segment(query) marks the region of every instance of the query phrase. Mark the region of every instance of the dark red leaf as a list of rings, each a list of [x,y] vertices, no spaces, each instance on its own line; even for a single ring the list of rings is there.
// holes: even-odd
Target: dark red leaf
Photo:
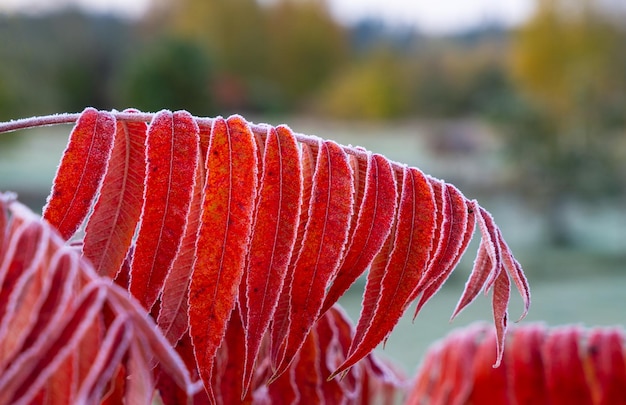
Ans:
[[[254,204],[256,195],[257,167],[256,143],[248,124],[240,116],[234,116],[225,121],[219,118],[214,121],[206,164],[207,178],[205,184],[201,221],[197,243],[197,255],[190,286],[189,301],[189,311],[190,331],[199,370],[207,391],[211,397],[212,364],[219,345],[223,338],[228,320],[235,304],[246,258],[246,248],[249,242]]]
[[[103,284],[95,282],[83,289],[74,306],[65,313],[66,317],[58,324],[54,335],[48,337],[45,347],[40,348],[38,353],[33,353],[27,358],[23,358],[18,362],[14,363],[9,369],[0,376],[0,403],[13,403],[17,398],[26,401],[35,396],[51,374],[55,372],[56,366],[72,353],[72,348],[77,346],[96,316],[100,313],[106,294]]]
[[[162,294],[157,323],[171,344],[175,344],[182,336],[188,328],[188,294],[193,266],[196,255],[196,241],[200,220],[203,184],[204,184],[204,169],[199,166],[196,172],[196,179],[186,227],[180,249],[165,280]]]
[[[300,252],[295,265],[291,294],[290,311],[290,324],[283,367],[289,364],[303,343],[319,315],[330,278],[339,265],[347,239],[352,211],[354,187],[349,163],[345,153],[335,142],[325,141],[321,145],[313,178],[313,186],[308,220]]]
[[[393,169],[387,159],[380,155],[368,155],[368,163],[365,178],[365,189],[354,230],[343,262],[328,292],[321,313],[326,312],[345,292],[373,261],[377,253],[381,250],[391,231],[395,213],[397,197],[397,189]]]
[[[408,300],[407,305],[420,294],[422,294],[416,308],[414,318],[423,306],[433,295],[437,293],[455,268],[470,242],[475,229],[475,218],[472,210],[464,196],[453,185],[445,184],[442,186],[443,202],[443,222],[441,226],[440,239],[438,246],[419,285],[413,292]]]
[[[277,306],[280,292],[283,287],[295,242],[302,201],[302,172],[298,147],[292,132],[287,127],[282,126],[268,130],[263,165],[263,169],[255,220],[249,250],[246,286],[246,291],[248,306],[246,313],[247,317],[246,340],[246,363],[245,378],[247,387],[251,381],[254,363],[263,337],[268,328]]]
[[[33,237],[31,241],[37,245],[37,249],[33,254],[32,261],[26,266],[19,270],[14,267],[10,270],[18,270],[18,272],[9,272],[2,287],[2,293],[0,299],[3,315],[0,322],[0,370],[3,365],[4,360],[10,360],[22,349],[27,337],[36,326],[38,319],[38,312],[48,310],[43,306],[51,287],[50,282],[47,252],[50,229],[46,227],[37,227],[38,233],[24,232],[23,237]]]
[[[483,289],[490,271],[492,268],[491,260],[487,252],[487,248],[485,247],[485,243],[481,241],[478,249],[477,254],[472,271],[463,291],[463,293],[453,313],[452,318],[454,318],[474,300]]]
[[[58,230],[64,239],[69,239],[78,228],[86,216],[99,187],[106,170],[115,134],[115,117],[109,112],[99,112],[92,108],[88,108],[83,111],[70,135],[69,141],[54,179],[52,190],[43,211],[43,217]]]
[[[527,314],[531,303],[530,289],[528,283],[521,266],[517,260],[514,257],[510,249],[506,243],[499,229],[497,231],[498,242],[500,246],[504,268],[506,269],[509,275],[513,280],[523,300],[524,305],[524,309],[518,320],[519,323]]]
[[[326,379],[345,359],[351,337],[351,329],[347,328],[348,336],[340,336],[340,333],[347,331],[338,327],[336,317],[341,317],[336,310],[336,307],[332,307],[321,317],[315,325],[315,331],[317,335],[320,353],[320,374],[323,380],[322,387],[322,393],[324,397],[324,403],[333,404],[338,404],[345,400],[356,397],[356,388],[355,379],[353,373],[343,378]],[[341,344],[347,340],[347,345]]]
[[[241,316],[237,307],[235,306],[228,324],[225,336],[222,341],[222,345],[219,350],[224,352],[222,357],[227,361],[222,362],[220,367],[214,366],[215,370],[214,374],[219,375],[219,386],[215,387],[216,392],[216,396],[221,404],[250,404],[252,401],[252,395],[250,391],[245,392],[244,379],[245,345],[245,336]]]
[[[491,266],[485,285],[485,291],[488,291],[494,284],[499,273],[503,270],[503,266],[500,245],[498,242],[498,229],[494,222],[493,217],[474,200],[474,207],[482,238],[481,241],[484,242],[486,251],[490,259]]]
[[[143,122],[118,121],[114,144],[108,164],[108,168],[103,180],[99,196],[85,230],[83,253],[92,263],[97,273],[113,279],[120,269],[131,243],[140,216],[143,203],[144,183],[146,177],[145,146],[147,125]]]
[[[83,380],[75,399],[75,403],[93,403],[99,400],[107,383],[114,375],[118,365],[121,361],[131,342],[132,336],[132,332],[127,323],[127,317],[118,317],[110,326],[101,344],[98,349],[96,358],[92,357],[88,375]]]
[[[298,229],[296,236],[296,241],[294,245],[296,250],[292,252],[291,259],[279,298],[279,302],[270,325],[271,337],[271,345],[270,349],[272,366],[275,368],[281,363],[284,357],[285,343],[290,324],[292,285],[295,269],[295,265],[304,235],[309,216],[309,209],[300,209],[300,215]],[[315,157],[319,148],[316,145],[314,148],[306,144],[302,144],[301,152],[302,182],[302,201],[303,207],[308,207],[312,192],[313,175],[315,168]]]
[[[595,403],[603,405],[621,405],[626,404],[626,367],[624,353],[624,337],[620,330],[616,329],[594,329],[589,334],[586,351],[587,356],[593,366],[594,376],[592,390],[597,392],[597,399]]]
[[[544,369],[550,403],[554,405],[579,404],[592,404],[591,393],[586,379],[584,365],[581,357],[580,342],[582,335],[580,328],[562,328],[553,330],[547,337],[542,348],[542,357],[544,361]]]
[[[502,270],[498,275],[494,284],[494,289],[492,301],[492,306],[497,340],[496,344],[497,350],[497,358],[494,367],[498,367],[502,360],[504,352],[504,344],[508,321],[508,314],[507,310],[510,297],[510,282],[508,274]]]
[[[161,111],[155,115],[148,130],[147,141],[147,174],[145,190],[145,202],[142,210],[141,223],[137,236],[136,247],[131,266],[130,291],[147,309],[151,308],[162,288],[166,276],[181,244],[191,201],[198,157],[199,131],[194,119],[189,113],[182,111],[177,112]]]
[[[512,398],[519,404],[527,404],[548,405],[549,403],[544,376],[544,367],[541,354],[541,349],[546,335],[546,331],[544,327],[540,325],[529,325],[525,327],[519,327],[511,332],[512,338],[507,342],[506,353],[506,360],[509,371],[512,394]]]
[[[322,386],[326,377],[322,376],[320,366],[321,358],[320,348],[316,331],[312,329],[306,338],[302,345],[302,349],[297,353],[297,358],[294,362],[294,379],[301,403],[312,404],[321,404],[324,398],[322,390]]]
[[[300,399],[299,391],[295,384],[295,369],[292,362],[292,366],[275,380],[269,384],[267,388],[266,403],[271,404],[297,404]]]
[[[335,375],[344,371],[373,350],[389,334],[400,318],[406,307],[406,301],[417,286],[427,266],[433,244],[433,235],[435,228],[434,203],[433,190],[427,178],[417,169],[407,168],[404,174],[400,205],[398,209],[398,218],[394,238],[393,247],[382,276],[381,288],[373,315],[365,313],[365,305],[357,326],[354,340],[350,349],[350,354],[341,367],[336,371]]]
[[[507,374],[507,369],[508,365],[505,360],[499,367],[493,367],[494,362],[498,362],[499,354],[494,353],[494,348],[498,343],[498,337],[489,331],[482,336],[482,341],[478,343],[474,357],[473,364],[473,369],[470,373],[472,386],[472,392],[470,397],[467,402],[475,404],[485,404],[489,403],[500,404],[504,404],[509,403],[509,389]]]

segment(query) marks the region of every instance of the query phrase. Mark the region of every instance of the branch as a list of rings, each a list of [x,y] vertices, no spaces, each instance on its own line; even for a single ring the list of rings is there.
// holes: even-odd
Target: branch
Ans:
[[[62,124],[70,124],[75,123],[81,114],[79,113],[65,113],[42,116],[38,116],[4,122],[0,122],[0,134],[38,127],[50,126]],[[111,111],[117,120],[129,122],[150,122],[156,113],[134,113]],[[311,145],[317,145],[320,138],[316,136],[307,135],[294,132],[294,135],[299,142]],[[363,148],[342,145],[342,149],[346,152],[359,158],[367,158],[367,153]],[[248,122],[254,134],[264,137],[270,124],[256,124]],[[198,124],[211,126],[214,118],[198,117],[194,117]],[[392,165],[396,171],[401,171],[405,165],[400,163],[391,161]]]

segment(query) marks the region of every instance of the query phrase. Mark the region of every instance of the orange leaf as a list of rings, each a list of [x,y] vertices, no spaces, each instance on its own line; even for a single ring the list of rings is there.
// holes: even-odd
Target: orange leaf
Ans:
[[[84,239],[83,254],[92,262],[97,273],[114,279],[120,269],[131,243],[140,216],[143,203],[144,183],[146,177],[145,146],[147,125],[142,122],[118,121],[114,144],[108,164],[108,168],[101,186],[100,195],[86,226]]]
[[[193,118],[189,113],[182,111],[177,112],[161,111],[155,115],[148,130],[147,141],[147,174],[145,190],[145,199],[132,264],[129,291],[149,310],[156,300],[172,263],[180,247],[191,201],[198,157],[198,128]]]
[[[245,120],[238,116],[234,116],[225,121],[221,118],[214,121],[206,164],[206,178],[200,228],[197,243],[197,255],[191,280],[189,298],[189,313],[190,331],[200,375],[207,391],[211,398],[211,380],[213,360],[224,335],[229,317],[235,304],[245,262],[246,247],[249,242],[256,191],[257,172],[256,145],[253,135]]]
[[[88,108],[83,111],[71,133],[69,141],[54,179],[52,190],[43,211],[43,218],[57,228],[64,239],[69,239],[78,228],[87,214],[105,173],[115,134],[115,118],[111,113]]]
[[[287,366],[301,346],[319,315],[330,278],[335,272],[340,262],[347,239],[352,209],[354,188],[350,166],[345,152],[334,142],[326,141],[320,146],[313,181],[312,194],[309,209],[309,218],[306,226],[301,249],[296,262],[291,290],[290,313],[290,323],[287,339],[287,345],[282,367]],[[280,365],[277,374],[282,371]]]
[[[365,177],[365,189],[354,230],[343,262],[335,277],[325,300],[322,313],[326,312],[345,292],[373,261],[376,255],[380,250],[390,234],[395,214],[395,202],[397,198],[397,189],[393,169],[387,159],[380,155],[368,155],[367,169]]]
[[[245,379],[247,388],[252,377],[254,362],[257,356],[263,336],[267,330],[278,304],[279,295],[284,283],[296,239],[302,194],[302,172],[297,144],[291,130],[283,126],[268,130],[263,163],[263,170],[254,225],[248,253],[248,263],[246,285],[247,302],[250,304],[247,309],[246,348],[246,366]]]

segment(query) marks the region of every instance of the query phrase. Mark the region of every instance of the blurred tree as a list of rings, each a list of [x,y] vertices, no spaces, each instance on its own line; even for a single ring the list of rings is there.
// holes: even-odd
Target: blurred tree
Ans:
[[[573,198],[603,198],[610,194],[625,195],[619,175],[624,166],[624,156],[620,156],[620,146],[623,142],[626,98],[626,27],[611,15],[611,9],[604,8],[598,0],[545,0],[538,3],[535,15],[514,37],[511,69],[513,82],[521,96],[500,107],[500,116],[507,124],[511,138],[510,148],[511,156],[517,165],[520,183],[529,187],[534,199],[540,200],[547,211],[553,242],[564,244],[570,239],[563,214],[563,203]]]
[[[127,71],[120,83],[120,87],[124,97],[125,105],[145,111],[158,111],[164,108],[175,109],[185,109],[197,115],[210,115],[213,111],[213,105],[211,96],[210,81],[213,70],[208,57],[202,48],[186,40],[167,38],[156,42],[137,55],[135,59],[130,61]]]
[[[317,102],[317,110],[326,115],[344,119],[363,119],[376,120],[396,118],[406,114],[409,106],[410,86],[407,82],[408,76],[405,68],[406,64],[388,49],[383,48],[355,62],[351,66],[329,83]]]
[[[328,11],[325,1],[317,0],[279,0],[275,5],[268,9],[269,63],[268,67],[271,80],[277,83],[283,89],[288,102],[293,103],[299,98],[310,96],[345,62],[348,50],[345,30],[334,21]]]
[[[20,15],[9,17],[0,15],[0,38],[11,38],[6,41],[0,40],[0,99],[9,97],[9,109],[1,109],[0,114],[10,118],[49,113],[53,111],[80,111],[87,105],[105,109],[115,107],[117,94],[113,91],[112,84],[116,68],[136,42],[131,22],[110,16],[87,15],[74,10],[62,10],[56,13],[37,16]]]
[[[212,84],[219,108],[240,110],[245,108],[263,111],[282,109],[292,109],[314,93],[328,77],[336,71],[346,52],[345,31],[332,19],[323,0],[279,0],[262,5],[254,0],[162,0],[161,15],[169,15],[164,21],[176,35],[191,39],[202,45],[214,58],[215,76]]]

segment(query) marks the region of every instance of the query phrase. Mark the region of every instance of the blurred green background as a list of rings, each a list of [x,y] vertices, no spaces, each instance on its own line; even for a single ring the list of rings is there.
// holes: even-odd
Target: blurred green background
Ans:
[[[317,0],[152,0],[146,13],[135,17],[87,12],[79,8],[58,8],[44,13],[0,11],[0,121],[61,112],[80,112],[85,106],[121,110],[130,106],[146,111],[186,109],[198,116],[226,115],[237,112],[256,122],[287,123],[296,131],[363,146],[450,182],[491,211],[526,272],[533,289],[533,305],[528,320],[544,320],[552,325],[581,321],[587,325],[626,324],[626,15],[619,2],[592,0],[537,0],[529,16],[513,26],[490,20],[442,33],[423,31],[417,26],[373,17],[341,22],[331,13],[328,2]],[[40,211],[71,128],[62,126],[0,135],[0,190],[15,190],[35,211]],[[412,372],[428,343],[443,336],[451,328],[479,319],[490,320],[489,299],[481,298],[451,325],[447,323],[472,266],[474,245],[451,279],[411,326],[411,312],[392,335],[384,353],[396,359],[408,372]],[[356,286],[342,301],[356,321],[363,284]],[[510,317],[515,320],[522,306],[514,299]]]

